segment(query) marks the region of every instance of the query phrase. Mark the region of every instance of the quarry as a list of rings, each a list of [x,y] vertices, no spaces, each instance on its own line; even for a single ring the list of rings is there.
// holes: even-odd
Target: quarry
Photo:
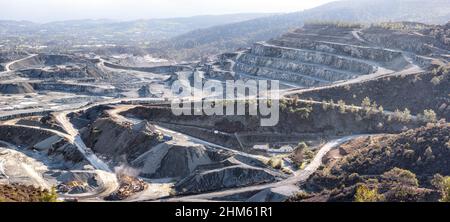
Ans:
[[[388,137],[391,144],[402,144],[402,136],[409,138],[412,129],[425,140],[440,128],[447,129],[450,116],[449,42],[435,37],[430,29],[446,30],[448,41],[449,25],[430,26],[417,30],[411,27],[420,26],[407,23],[398,30],[396,26],[325,23],[312,23],[287,31],[283,35],[266,41],[256,42],[249,47],[190,62],[180,62],[138,54],[112,54],[40,52],[1,53],[0,92],[0,184],[18,184],[50,190],[55,188],[60,200],[137,202],[144,201],[243,201],[254,202],[320,200],[339,198],[329,192],[323,179],[333,180],[324,168],[337,168],[329,174],[336,174],[347,169],[337,167],[342,157],[357,151],[345,148],[345,144],[373,139],[367,146],[387,146],[379,137]],[[271,103],[279,112],[278,124],[261,126],[262,115],[205,115],[175,115],[171,103],[181,96],[170,89],[176,81],[183,80],[193,86],[196,77],[225,86],[226,81],[279,80],[280,89],[268,89],[281,96]],[[198,96],[191,92],[182,98],[193,105],[188,111],[196,112],[194,104],[211,100],[210,95]],[[245,92],[237,95],[247,106],[268,100],[261,97],[247,97]],[[446,144],[449,135],[437,138],[439,143]],[[448,150],[439,150],[441,159],[449,156]],[[298,193],[311,191],[306,198]],[[437,150],[437,146],[430,145],[430,149]],[[434,173],[445,173],[435,169]],[[314,186],[313,179],[320,185]]]

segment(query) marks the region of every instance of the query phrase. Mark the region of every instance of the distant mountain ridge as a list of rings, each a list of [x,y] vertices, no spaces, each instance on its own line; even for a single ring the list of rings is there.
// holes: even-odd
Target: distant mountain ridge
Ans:
[[[269,39],[278,36],[292,28],[302,26],[305,21],[318,20],[341,21],[369,23],[385,22],[390,21],[406,21],[443,24],[450,20],[450,1],[446,0],[354,0],[332,2],[318,7],[300,12],[291,13],[266,17],[235,23],[203,29],[193,31],[173,38],[159,45],[167,55],[177,56],[182,59],[197,57],[207,54],[214,54],[242,47],[246,47],[255,42]]]
[[[35,23],[28,21],[22,21],[0,20],[0,34],[37,34],[44,31],[62,35],[72,34],[99,35],[97,34],[106,35],[129,35],[132,39],[137,39],[159,40],[172,37],[198,29],[205,28],[232,23],[240,22],[266,16],[275,15],[268,13],[244,13],[240,14],[212,15],[206,15],[187,17],[160,19],[147,19],[127,21],[118,21],[105,19],[93,20],[73,20],[44,23]]]

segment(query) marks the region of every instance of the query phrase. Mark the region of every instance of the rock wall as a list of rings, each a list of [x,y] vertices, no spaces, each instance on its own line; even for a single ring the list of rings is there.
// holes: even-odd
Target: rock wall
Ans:
[[[0,82],[0,93],[3,94],[20,94],[33,93],[35,92],[33,86],[27,83],[13,83],[1,84]]]
[[[51,83],[30,83],[30,84],[35,90],[40,91],[53,91],[68,92],[79,93],[95,95],[101,95],[114,94],[120,91],[114,88],[104,88],[93,85],[72,84],[60,83],[53,83],[49,82]]]
[[[273,182],[283,177],[278,174],[265,170],[251,167],[247,167],[238,165],[240,166],[234,166],[223,168],[219,170],[212,170],[192,175],[179,182],[175,186],[175,190],[180,193],[184,194],[195,193],[199,193],[230,188],[241,187]]]

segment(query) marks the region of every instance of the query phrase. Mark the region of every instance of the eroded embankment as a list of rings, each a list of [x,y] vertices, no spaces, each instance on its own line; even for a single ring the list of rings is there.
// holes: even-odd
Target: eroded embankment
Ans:
[[[406,128],[413,128],[421,124],[410,119],[399,119],[377,109],[363,109],[346,105],[330,104],[325,104],[314,102],[296,102],[288,101],[282,103],[280,107],[280,119],[278,125],[271,127],[261,127],[260,116],[182,116],[175,116],[169,107],[137,107],[122,114],[158,123],[164,123],[166,127],[171,127],[186,134],[209,141],[212,140],[217,142],[216,134],[218,130],[233,137],[236,133],[240,133],[248,135],[250,133],[260,134],[265,134],[269,133],[290,135],[291,134],[317,134],[317,136],[331,136],[373,133],[391,133],[400,132]],[[193,127],[203,129],[196,131],[192,130]]]

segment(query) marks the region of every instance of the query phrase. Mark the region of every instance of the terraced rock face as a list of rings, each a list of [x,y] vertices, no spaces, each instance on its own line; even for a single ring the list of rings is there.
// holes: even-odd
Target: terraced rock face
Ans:
[[[356,30],[350,29],[340,29],[328,30],[324,34],[321,26],[306,26],[305,28],[288,33],[279,38],[263,43],[257,43],[248,51],[238,57],[233,71],[244,76],[257,76],[291,82],[295,83],[302,86],[313,86],[322,85],[341,80],[345,80],[355,78],[359,76],[377,72],[379,67],[378,63],[389,61],[400,56],[402,53],[362,46],[363,42],[356,38],[352,33]]]
[[[176,191],[180,193],[198,193],[228,188],[233,188],[276,181],[286,176],[282,173],[271,168],[261,160],[250,157],[236,155],[231,152],[218,150],[207,145],[195,143],[175,136],[167,141],[154,135],[165,135],[157,134],[154,126],[145,121],[138,124],[121,122],[115,119],[107,118],[99,118],[84,130],[83,137],[89,147],[98,154],[107,158],[111,165],[120,166],[126,165],[137,176],[153,179],[172,179],[177,180]]]
[[[75,165],[81,165],[85,164],[85,160],[82,154],[77,150],[75,146],[64,139],[47,131],[31,128],[19,126],[8,126],[4,125],[0,127],[0,141],[4,141],[13,144],[17,144],[21,149],[30,150],[35,150],[44,153],[52,158],[53,160],[61,162],[61,165],[73,167]]]
[[[441,54],[449,54],[445,36],[430,33],[436,33],[435,28],[426,26],[422,29],[413,28],[409,29],[392,30],[386,27],[364,27],[356,25],[347,27],[334,24],[311,24],[285,34],[278,38],[263,42],[256,43],[249,49],[238,52],[234,54],[230,53],[218,56],[215,62],[206,64],[203,70],[208,78],[223,79],[237,78],[250,79],[270,79],[279,80],[282,85],[293,87],[310,87],[328,85],[338,81],[357,79],[364,79],[366,75],[373,74],[377,75],[390,74],[398,72],[405,72],[410,73],[422,71],[432,63],[433,59],[444,58]],[[438,29],[438,33],[445,32],[445,28]],[[413,23],[414,27],[421,25]],[[409,27],[407,23],[402,25]]]
[[[154,147],[148,152],[139,157],[133,161],[133,166],[140,169],[140,173],[146,177],[153,178],[171,178],[186,177],[195,170],[199,166],[213,163],[208,154],[208,152],[204,146],[185,146],[170,142],[168,143],[163,143]]]
[[[74,64],[87,62],[80,59],[71,56],[65,55],[40,54],[42,55],[35,56],[21,61],[14,64],[10,67],[12,70],[16,70],[27,69],[31,67],[38,68],[38,67],[53,66],[69,64]]]
[[[189,176],[175,185],[176,190],[181,193],[198,193],[229,188],[240,187],[257,184],[273,182],[282,178],[281,174],[274,173],[263,169],[239,165],[223,168],[206,171]]]
[[[0,93],[5,94],[19,94],[30,93],[34,93],[34,88],[28,83],[9,83],[7,84],[0,84]]]
[[[122,124],[109,118],[104,118],[97,120],[85,130],[82,134],[83,139],[88,147],[91,147],[93,151],[107,157],[117,164],[125,162],[130,162],[141,155],[160,142],[158,138],[158,134],[152,129],[151,125],[147,124],[142,125],[139,129],[128,124]]]
[[[102,86],[98,84],[86,84],[76,83],[52,82],[39,82],[37,83],[31,83],[32,88],[38,91],[43,91],[66,92],[70,92],[91,95],[115,95],[115,93],[122,91],[115,88],[116,87],[108,86]]]

